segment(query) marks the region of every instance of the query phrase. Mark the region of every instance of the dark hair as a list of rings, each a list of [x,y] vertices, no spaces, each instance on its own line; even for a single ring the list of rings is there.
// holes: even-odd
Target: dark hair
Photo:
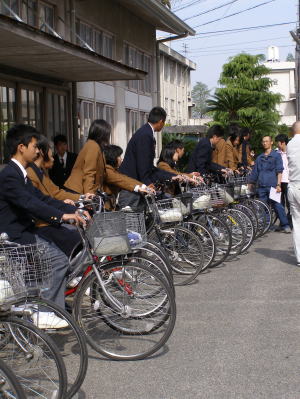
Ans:
[[[39,134],[38,132],[33,126],[21,124],[16,124],[18,125],[15,125],[7,131],[6,138],[6,147],[9,154],[11,156],[15,155],[17,152],[18,145],[22,144],[28,147],[29,144],[33,138],[37,139],[39,138]]]
[[[207,132],[207,138],[211,139],[214,135],[218,137],[223,137],[224,135],[224,128],[222,126],[218,125],[214,125],[210,127]]]
[[[152,124],[158,123],[161,119],[164,123],[165,122],[167,115],[166,111],[161,107],[153,107],[149,114],[148,121],[150,123],[154,123]]]
[[[176,147],[177,148],[179,147],[170,146],[171,143],[169,143],[161,151],[159,159],[157,163],[161,162],[165,162],[170,166],[173,168],[174,166],[175,168],[175,162],[173,161],[173,157],[176,151]]]
[[[239,134],[233,133],[229,136],[229,139],[231,142],[233,144],[235,140],[239,137],[241,136],[237,135]]]
[[[266,134],[262,136],[262,141],[265,137],[269,137],[271,140],[272,142],[273,140],[273,139],[271,135]]]
[[[67,143],[67,138],[66,136],[62,134],[60,134],[56,135],[53,139],[53,141],[55,146],[60,142],[68,144]]]
[[[251,130],[247,127],[242,127],[240,131],[240,134],[243,138],[251,134]]]
[[[111,126],[109,123],[102,119],[97,119],[92,122],[92,123],[89,129],[88,138],[88,139],[96,141],[101,148],[103,149],[105,145],[108,145],[110,140],[111,130]]]
[[[229,124],[227,131],[228,129],[228,136],[230,136],[234,134],[237,136],[240,135],[241,131],[241,130],[240,126],[236,123],[233,123]]]
[[[106,162],[107,164],[113,166],[111,167],[116,167],[117,165],[117,158],[120,157],[123,152],[122,148],[116,145],[112,145],[112,144],[104,147],[104,151]]]
[[[184,148],[184,144],[183,141],[179,140],[174,140],[170,142],[166,145],[170,148],[174,148],[174,150],[178,149],[178,148],[182,149]]]
[[[279,134],[275,137],[275,141],[278,142],[288,144],[289,140],[287,135],[283,134]]]
[[[49,141],[44,135],[40,135],[40,136],[37,142],[37,146],[40,151],[39,156],[42,156],[43,160],[47,162],[49,161],[49,158],[48,153],[51,148],[50,142]]]

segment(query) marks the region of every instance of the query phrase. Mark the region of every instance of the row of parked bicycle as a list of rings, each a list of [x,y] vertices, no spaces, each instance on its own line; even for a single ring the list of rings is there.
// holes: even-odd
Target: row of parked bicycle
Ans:
[[[189,285],[206,268],[214,267],[247,251],[254,240],[268,231],[272,222],[272,213],[268,205],[258,199],[250,198],[245,177],[231,176],[225,184],[216,184],[209,180],[197,187],[181,184],[180,195],[169,196],[167,185],[158,187],[156,194],[145,196],[146,209],[139,213],[126,208],[118,212],[104,212],[105,195],[96,196],[92,201],[81,200],[78,204],[79,209],[88,209],[92,215],[91,221],[84,227],[78,227],[83,243],[73,251],[70,261],[72,271],[68,277],[66,299],[70,312],[65,311],[43,297],[43,292],[49,285],[52,274],[50,260],[41,245],[20,245],[10,243],[8,237],[2,233],[0,242],[0,398],[72,398],[81,386],[86,376],[88,361],[87,343],[102,356],[117,360],[139,360],[150,356],[162,348],[172,334],[176,319],[176,304],[175,285]],[[42,330],[36,327],[40,311],[56,315],[65,322],[66,328]]]

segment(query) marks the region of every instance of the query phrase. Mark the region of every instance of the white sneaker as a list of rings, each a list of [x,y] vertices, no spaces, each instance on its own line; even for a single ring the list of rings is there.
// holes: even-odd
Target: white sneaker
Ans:
[[[58,317],[52,312],[37,312],[32,315],[33,324],[34,323],[38,328],[43,329],[60,329],[65,328],[69,326],[68,322]]]

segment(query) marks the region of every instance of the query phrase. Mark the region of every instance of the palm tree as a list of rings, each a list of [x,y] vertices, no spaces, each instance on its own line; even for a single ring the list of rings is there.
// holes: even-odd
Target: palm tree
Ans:
[[[229,90],[221,89],[221,91],[217,91],[212,97],[212,99],[207,100],[207,106],[208,104],[207,111],[210,112],[223,112],[228,113],[228,117],[229,121],[233,121],[238,119],[238,111],[243,108],[254,106],[253,98],[246,96],[241,90],[231,89]]]

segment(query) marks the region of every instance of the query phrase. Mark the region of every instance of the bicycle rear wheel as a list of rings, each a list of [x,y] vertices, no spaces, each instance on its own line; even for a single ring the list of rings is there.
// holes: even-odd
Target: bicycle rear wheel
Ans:
[[[74,299],[74,317],[85,333],[88,342],[94,350],[107,357],[118,360],[136,360],[145,358],[156,352],[166,343],[174,328],[176,317],[176,306],[173,293],[165,279],[145,265],[135,263],[123,265],[121,261],[115,261],[101,266],[100,271],[101,283],[93,272],[82,284]]]
[[[10,338],[5,346],[0,353],[0,358],[5,361],[12,368],[23,388],[28,398],[50,399],[54,398],[59,399],[64,399],[66,396],[67,382],[67,376],[65,366],[62,357],[59,352],[59,350],[51,339],[47,335],[30,323],[18,318],[10,317],[0,317],[0,329],[10,336]]]
[[[0,360],[0,398],[7,399],[26,399],[25,393],[18,379],[11,369],[10,369],[4,361]]]

